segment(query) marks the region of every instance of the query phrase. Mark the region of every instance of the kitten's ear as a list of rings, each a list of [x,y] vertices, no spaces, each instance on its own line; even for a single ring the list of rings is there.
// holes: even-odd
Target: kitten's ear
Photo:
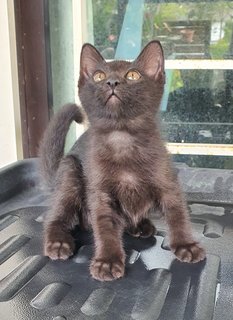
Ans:
[[[159,77],[165,78],[164,77],[164,56],[162,47],[159,41],[154,40],[148,43],[137,58],[136,59],[134,63],[140,67],[145,73],[147,75],[154,78],[155,80]]]
[[[84,75],[85,78],[87,78],[93,75],[94,71],[96,71],[96,68],[98,64],[105,62],[105,60],[104,59],[96,48],[90,44],[86,43],[87,44],[84,44],[81,51],[80,64],[80,74]]]

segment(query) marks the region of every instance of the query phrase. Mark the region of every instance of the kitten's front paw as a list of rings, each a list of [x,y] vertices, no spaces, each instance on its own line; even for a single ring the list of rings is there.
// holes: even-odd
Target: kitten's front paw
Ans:
[[[64,260],[68,259],[69,257],[73,255],[74,247],[74,242],[73,238],[69,235],[65,235],[67,236],[61,236],[59,240],[59,238],[46,240],[44,246],[44,255],[47,256],[53,260],[61,259]]]
[[[94,258],[90,266],[90,272],[93,278],[100,281],[111,281],[117,279],[118,279],[124,276],[124,272],[125,268],[124,262],[122,259],[115,257],[117,258],[112,258],[106,259],[108,258],[102,259]]]
[[[205,259],[206,255],[205,250],[198,244],[200,243],[194,242],[196,243],[188,244],[184,244],[177,246],[173,246],[171,245],[172,250],[178,259],[179,260],[183,262],[192,263],[196,263]]]

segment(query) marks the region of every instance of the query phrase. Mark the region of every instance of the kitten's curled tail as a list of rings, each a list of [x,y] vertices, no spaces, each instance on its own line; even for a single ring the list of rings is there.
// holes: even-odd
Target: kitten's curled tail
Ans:
[[[71,123],[74,119],[77,123],[82,123],[84,120],[84,115],[80,107],[75,104],[67,104],[60,109],[54,116],[50,122],[45,132],[39,148],[40,164],[40,171],[43,181],[49,188],[53,188],[55,183],[55,178],[58,167],[61,160],[64,154],[65,139]]]

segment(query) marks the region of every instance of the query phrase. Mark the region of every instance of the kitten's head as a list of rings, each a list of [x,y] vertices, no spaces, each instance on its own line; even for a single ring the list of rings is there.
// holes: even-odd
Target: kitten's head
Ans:
[[[89,44],[85,44],[82,48],[80,65],[79,92],[81,102],[88,115],[90,122],[96,119],[132,119],[141,115],[153,115],[158,108],[162,97],[165,79],[164,72],[164,59],[162,47],[158,41],[152,41],[147,45],[133,62],[123,61],[118,61],[106,62],[96,48]]]

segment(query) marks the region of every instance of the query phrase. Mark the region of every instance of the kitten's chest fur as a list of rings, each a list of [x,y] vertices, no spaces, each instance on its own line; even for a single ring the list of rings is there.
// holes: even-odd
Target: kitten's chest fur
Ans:
[[[154,171],[150,167],[152,162],[153,154],[151,151],[151,144],[137,136],[131,134],[126,131],[115,130],[106,134],[96,141],[94,143],[95,154],[93,154],[93,159],[96,164],[92,163],[92,168],[95,167],[94,172],[98,168],[98,180],[97,185],[111,192],[114,199],[118,201],[123,211],[130,214],[144,213],[146,214],[153,205],[153,180],[151,172]]]
[[[115,130],[110,133],[106,136],[106,140],[105,143],[106,148],[110,149],[111,154],[110,155],[113,159],[117,161],[117,159],[120,161],[125,159],[126,158],[130,158],[132,155],[132,153],[137,147],[135,143],[135,138],[131,135],[128,133],[124,131]]]
[[[141,137],[122,130],[114,130],[101,136],[96,135],[92,142],[92,148],[93,152],[92,157],[96,163],[103,175],[110,176],[111,179],[117,181],[126,181],[131,186],[133,181],[149,181],[151,163],[155,164],[156,148],[154,148],[155,138],[153,140],[153,134],[150,138]]]
[[[107,134],[102,136],[100,141],[98,143],[100,148],[97,148],[98,158],[101,162],[106,160],[110,165],[114,166],[114,170],[119,171],[123,170],[124,172],[128,171],[133,172],[136,165],[142,169],[146,161],[147,156],[146,156],[149,150],[146,140],[141,138],[126,131],[114,130]],[[135,176],[137,175],[135,170]]]

